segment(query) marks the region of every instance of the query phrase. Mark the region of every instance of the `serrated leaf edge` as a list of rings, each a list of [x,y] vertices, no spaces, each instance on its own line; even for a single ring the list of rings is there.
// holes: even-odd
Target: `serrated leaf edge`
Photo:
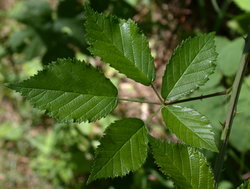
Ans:
[[[137,169],[132,169],[128,171],[121,175],[116,175],[112,177],[112,176],[103,177],[99,178],[100,177],[96,178],[93,178],[92,180],[91,176],[93,173],[91,170],[91,173],[87,181],[87,184],[89,184],[94,181],[102,179],[114,178],[119,177],[123,177],[129,174],[130,173],[135,171],[139,169],[139,168]],[[100,140],[100,145],[98,145],[97,149],[95,151],[95,156],[94,161],[92,165],[92,170],[95,166],[96,162],[95,160],[99,153],[98,150],[101,146],[103,138],[107,135],[106,134],[110,129],[110,127],[106,127],[108,128],[105,130],[104,134]],[[136,132],[136,133],[140,131],[142,129],[146,129],[147,131],[146,125],[145,127],[145,122],[142,127],[137,131]],[[119,121],[121,120],[117,120],[110,124],[110,125],[114,124]],[[147,157],[146,155],[142,163],[143,164],[144,164]],[[147,141],[147,146],[149,142],[149,138]],[[122,148],[127,142],[121,147]],[[134,135],[130,138],[134,137],[135,133]],[[147,154],[148,152],[148,147],[147,149]],[[117,153],[116,151],[115,155]],[[136,117],[135,119],[137,119]]]
[[[126,19],[122,19],[114,15],[100,13],[95,11],[88,6],[90,5],[85,6],[85,10],[90,11],[96,15],[99,15],[105,18],[110,18],[116,21],[120,24],[129,23],[127,24],[132,23],[136,26],[137,32],[141,34],[144,39],[145,40],[147,41],[147,39],[145,35],[140,29],[135,21],[131,19],[125,20]],[[85,35],[86,38],[88,43],[90,46],[87,48],[92,56],[95,57],[97,57],[93,54],[92,50],[92,46],[90,43],[90,39],[94,41],[98,41],[97,40],[93,40],[86,32]],[[146,74],[139,69],[136,64],[132,64],[138,71],[143,76],[149,81],[149,80]],[[152,80],[148,83],[141,83],[148,86],[149,85],[154,81],[156,77],[155,73],[155,69],[153,69],[153,75]],[[118,71],[118,73],[122,74],[123,75],[127,75],[114,68],[110,63],[103,61],[103,59],[100,57],[102,61],[109,65],[111,67]],[[153,63],[153,68],[155,68],[154,65],[154,60],[152,56],[151,51],[150,52],[150,57]],[[84,27],[86,28],[87,24],[87,21],[85,17]],[[149,44],[147,42],[147,49],[148,47],[150,51]],[[127,57],[123,56],[129,61],[127,62],[131,62],[131,61],[127,59]],[[135,80],[131,78],[128,79],[131,79],[135,81]],[[86,12],[85,15],[87,14]],[[136,82],[138,82],[137,80]]]
[[[211,171],[211,167],[203,153],[202,153],[194,147],[189,146],[189,145],[177,143],[172,143],[157,139],[154,137],[150,135],[149,136],[149,145],[151,150],[153,151],[153,147],[151,143],[152,143],[152,139],[155,140],[157,140],[162,143],[166,143],[170,145],[174,145],[185,146],[188,150],[189,153],[191,149],[192,150],[197,154],[200,154],[205,161],[205,163],[208,168],[209,172],[213,177],[214,179],[214,174],[212,170]],[[161,166],[156,162],[156,159],[153,152],[151,152],[154,158],[154,162],[160,169],[163,174],[168,177],[172,179],[172,176],[164,171],[163,171]],[[193,186],[191,185],[190,185],[191,187]],[[186,176],[185,179],[186,181]],[[175,183],[174,184],[177,186]]]
[[[218,149],[215,143],[214,144],[216,148],[216,149],[206,142],[203,138],[198,135],[197,134],[197,133],[192,131],[189,127],[184,127],[188,129],[193,133],[205,143],[209,146],[211,147],[209,148],[202,147],[196,146],[194,146],[190,144],[187,144],[185,141],[185,145],[186,144],[193,147],[200,149],[206,149],[214,152],[218,152]],[[202,116],[203,116],[207,119],[209,126],[209,130],[211,133],[211,134],[215,135],[215,134],[212,129],[213,127],[210,121],[206,116],[202,114],[198,111],[192,108],[180,106],[178,105],[173,105],[174,107],[178,107],[188,109],[194,111],[198,113]],[[168,128],[171,132],[172,133],[176,134],[172,131],[172,128],[168,127]],[[177,118],[179,117],[177,116],[171,111],[180,122],[183,122]],[[181,138],[180,140],[184,142]],[[169,107],[164,107],[167,108]]]
[[[40,74],[43,74],[53,67],[53,66],[63,64],[68,64],[64,61],[70,61],[70,64],[75,64],[77,63],[86,64],[84,65],[91,69],[98,72],[104,76],[105,80],[112,82],[107,78],[106,78],[102,72],[98,69],[94,68],[91,64],[88,64],[83,61],[78,60],[75,58],[59,58],[55,61],[53,61],[49,64],[45,66],[44,65],[44,69],[39,71],[34,75],[29,78],[24,80],[19,83],[21,83],[25,82],[35,77]],[[34,103],[30,101],[31,104],[36,108],[42,111],[45,111],[46,114],[56,119],[60,122],[65,123],[78,123],[85,122],[89,123],[94,121],[91,120],[83,119],[84,118],[78,119],[62,119],[58,117],[52,112],[48,111],[47,109],[43,109],[38,106]],[[23,95],[22,91],[15,90],[18,88],[30,88],[28,87],[19,87],[15,85],[17,84],[6,84],[6,88],[7,87],[19,93],[28,99],[30,99],[27,95]],[[118,103],[118,97],[115,97],[99,96],[97,97],[113,98],[113,100],[115,100],[114,106],[112,108],[114,110]],[[106,113],[106,114],[99,118],[94,120],[99,120],[104,117],[108,115],[110,113]],[[71,92],[73,93],[83,95],[83,94],[75,92]],[[43,90],[47,90],[54,91],[50,89],[45,89]],[[89,95],[97,96],[98,95],[88,94]],[[117,96],[118,92],[118,90],[116,94]],[[39,89],[43,89],[41,88],[36,88]],[[54,90],[57,91],[61,91],[59,90]],[[61,92],[65,92],[67,91],[63,91]]]
[[[214,69],[210,71],[204,79],[204,80],[197,85],[196,88],[192,89],[192,90],[182,93],[182,96],[177,98],[178,99],[174,99],[177,100],[183,97],[187,96],[187,95],[192,93],[201,87],[209,80],[209,76],[211,76],[215,71],[216,64],[215,63],[217,59],[218,55],[218,53],[215,48],[216,57],[215,55],[215,61],[211,61],[211,65],[213,68]],[[170,64],[172,60],[175,57],[179,49],[181,49],[186,43],[195,38],[196,38],[207,35],[214,36],[216,35],[214,34],[216,33],[212,32],[208,34],[200,34],[194,37],[189,37],[181,42],[175,49],[169,61]],[[161,93],[163,98],[165,99],[168,100],[170,99],[171,101],[171,98],[168,98],[169,93],[166,98],[163,97],[165,96]],[[213,43],[216,48],[215,41],[213,37]],[[167,68],[167,65],[164,72],[164,76]],[[164,80],[164,77],[161,79]],[[174,87],[176,85],[175,83]],[[174,88],[175,87],[171,88],[174,89]],[[186,73],[186,70],[185,71]]]

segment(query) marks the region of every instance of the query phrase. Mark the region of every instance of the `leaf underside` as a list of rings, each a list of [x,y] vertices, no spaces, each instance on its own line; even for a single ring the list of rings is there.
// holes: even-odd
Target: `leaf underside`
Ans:
[[[144,124],[141,120],[134,118],[127,118],[115,122],[109,126],[100,142],[101,144],[97,149],[95,161],[94,165],[92,169],[91,174],[88,180],[88,183],[100,178],[105,178],[112,177],[123,176],[127,174],[131,171],[134,171],[141,167],[145,160],[147,156],[147,147],[148,141],[147,134],[147,130]]]
[[[187,39],[178,47],[177,47],[170,60],[166,68],[163,78],[162,88],[161,93],[163,98],[169,100],[176,100],[181,98],[189,94],[195,90],[200,86],[207,82],[208,76],[214,72],[215,66],[215,61],[217,56],[214,38],[214,33],[200,35],[196,37]]]
[[[199,151],[194,148],[190,147],[180,144],[170,144],[157,140],[150,136],[150,143],[152,147],[154,157],[157,165],[161,167],[161,171],[172,178],[178,188],[183,189],[214,189],[214,181],[212,172],[209,166],[206,161],[205,157]]]
[[[212,126],[210,124],[209,120],[198,112],[190,108],[188,108],[174,105],[172,106],[168,106],[162,109],[162,114],[164,121],[166,125],[170,130],[173,133],[180,139],[187,144],[188,144],[195,147],[204,148],[213,151],[217,152],[218,150],[215,143],[214,133],[210,130],[212,130]]]
[[[138,26],[131,20],[126,21],[126,20],[119,19],[113,16],[108,16],[101,14],[95,12],[87,6],[86,9],[86,21],[85,26],[87,34],[87,38],[91,47],[89,49],[93,55],[101,57],[102,61],[109,63],[113,67],[130,78],[136,81],[145,85],[150,85],[155,78],[155,73],[153,59],[150,52],[146,37],[140,32]]]
[[[71,122],[94,121],[103,117],[110,113],[117,105],[117,90],[111,82],[103,76],[104,75],[90,65],[84,63],[75,59],[59,59],[55,62],[44,68],[45,69],[29,79],[17,84],[12,84],[7,87],[15,90],[28,98],[28,99],[37,109],[45,110],[53,117],[63,121]]]

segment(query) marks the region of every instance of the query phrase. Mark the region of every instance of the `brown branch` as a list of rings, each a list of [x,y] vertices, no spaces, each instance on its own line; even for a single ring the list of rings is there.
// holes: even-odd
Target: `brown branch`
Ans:
[[[214,93],[212,93],[207,95],[203,95],[195,97],[188,98],[186,99],[171,101],[167,101],[163,104],[166,105],[171,105],[180,103],[187,102],[191,101],[200,100],[213,97],[218,96],[220,96],[228,94],[231,92],[232,88],[230,88],[223,91]]]

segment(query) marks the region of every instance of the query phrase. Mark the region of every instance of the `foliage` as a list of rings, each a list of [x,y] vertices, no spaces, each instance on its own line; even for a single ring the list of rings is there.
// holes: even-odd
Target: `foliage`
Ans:
[[[249,134],[250,128],[247,123],[249,123],[250,117],[248,113],[249,95],[250,89],[249,80],[250,82],[249,78],[250,77],[246,78],[242,87],[242,88],[238,105],[237,115],[235,119],[235,127],[233,127],[232,132],[233,134],[230,139],[231,144],[238,150],[243,153],[248,151],[250,148],[250,138]]]
[[[230,11],[226,12],[226,1],[220,4],[218,15],[213,14],[209,2],[203,0],[199,1],[200,11],[194,2],[183,11],[184,16],[179,16],[182,9],[172,2],[139,0],[89,0],[91,7],[84,9],[81,0],[61,0],[51,8],[47,0],[17,1],[13,10],[6,14],[11,30],[5,37],[6,29],[1,22],[0,48],[0,161],[5,163],[0,165],[0,185],[5,188],[150,188],[213,188],[213,175],[211,168],[217,155],[221,131],[224,125],[225,112],[227,108],[229,95],[221,96],[204,100],[192,101],[179,104],[182,100],[224,90],[231,86],[241,58],[244,39],[238,36],[249,31],[249,15],[248,4],[243,5],[244,1],[228,1]],[[233,129],[231,133],[223,177],[218,189],[237,188],[249,175],[249,117],[248,113],[249,95],[249,76],[244,81],[240,96]],[[144,115],[140,117],[129,112],[124,112],[124,100],[147,103],[152,105],[140,107],[143,112],[147,106],[154,113],[148,117]],[[138,99],[126,99],[122,90],[124,82],[131,82],[124,77],[130,78],[143,95]],[[157,102],[144,100],[150,89],[161,86],[161,93]],[[202,33],[211,30],[211,19],[216,22],[221,19],[221,28],[215,33]],[[184,36],[196,36],[184,39],[169,58],[169,53],[176,44],[176,34],[180,40]],[[190,31],[190,17],[196,18],[198,11],[203,15],[198,22],[193,22],[195,30]],[[11,83],[9,87],[21,93],[29,101],[23,100],[21,96],[5,88],[1,83]],[[169,59],[160,85],[160,81],[163,68],[162,63]],[[131,20],[120,19],[116,16],[135,19],[138,24]],[[58,123],[46,116],[43,112],[57,119]],[[156,106],[160,105],[161,114],[157,114]],[[94,61],[90,54],[100,57]],[[112,112],[122,119],[108,115]],[[183,6],[188,1],[177,1]],[[129,114],[136,118],[123,118]],[[130,89],[127,96],[134,96]],[[192,16],[185,15],[191,9]],[[165,138],[163,142],[155,138]],[[172,16],[177,17],[175,21],[171,20]],[[38,109],[32,109],[30,103]],[[24,187],[20,182],[28,183]],[[166,59],[160,58],[163,53]],[[0,20],[3,14],[0,10]],[[247,182],[241,186],[247,187]],[[86,49],[89,42],[89,51]],[[106,14],[111,12],[114,16]],[[105,13],[98,13],[93,10]]]
[[[169,175],[175,182],[178,188],[185,188],[189,189],[194,188],[207,188],[209,189],[214,187],[213,174],[208,165],[204,156],[197,150],[193,148],[180,144],[170,144],[161,142],[153,138],[150,139],[153,151],[154,156],[156,160],[157,165],[161,167],[161,171],[165,174]]]
[[[56,185],[58,185],[61,181],[66,184],[68,184],[77,177],[78,174],[83,174],[90,171],[90,167],[89,165],[90,161],[88,158],[90,149],[93,148],[90,143],[89,143],[84,131],[80,130],[81,126],[80,125],[66,124],[59,124],[47,135],[42,135],[35,139],[31,138],[28,139],[31,145],[37,152],[37,156],[33,159],[31,163],[31,167],[38,172],[41,176],[45,177]],[[81,145],[88,146],[85,150]],[[64,151],[61,151],[60,148],[64,148]],[[88,126],[86,123],[84,126]],[[53,167],[53,170],[50,168]]]
[[[235,2],[237,6],[240,6],[238,7],[245,11],[250,11],[250,5],[248,1],[246,0],[234,0],[234,2]]]
[[[130,171],[134,171],[141,167],[145,160],[147,155],[147,146],[148,142],[147,135],[147,130],[144,124],[141,120],[133,118],[128,118],[117,121],[109,126],[105,133],[106,134],[101,141],[101,145],[97,149],[95,161],[91,174],[88,180],[89,183],[99,178],[112,177],[122,176],[126,174]]]
[[[214,34],[210,34],[206,35],[201,35],[185,41],[176,49],[171,58],[168,66],[163,77],[162,90],[162,95],[164,99],[171,100],[175,100],[180,98],[189,94],[205,83],[208,79],[208,77],[213,71],[215,66],[214,65],[217,55],[215,48],[214,39]]]
[[[29,60],[39,55],[43,55],[43,63],[46,64],[60,57],[74,57],[75,53],[74,49],[69,44],[78,48],[82,51],[86,51],[86,44],[82,35],[85,32],[81,26],[83,20],[81,14],[82,9],[78,6],[82,7],[80,3],[74,0],[62,0],[58,5],[57,11],[55,14],[57,15],[57,19],[53,19],[52,16],[53,12],[47,0],[27,0],[29,1],[20,2],[10,14],[10,16],[26,26],[22,29],[17,31],[10,36],[8,43],[8,48],[11,54],[16,52],[21,53],[25,56],[22,62],[26,60]],[[68,11],[68,7],[71,7],[71,12],[67,14],[64,13]]]
[[[30,100],[38,108],[46,110],[52,116],[62,121],[94,121],[108,114],[116,105],[117,99],[117,90],[103,75],[89,65],[72,59],[58,59],[56,62],[52,63],[41,72],[27,80],[17,84],[11,84],[9,87],[19,92]],[[109,62],[112,66],[136,81],[146,85],[150,85],[155,76],[152,59],[146,40],[135,24],[131,21],[120,20],[114,17],[106,16],[95,12],[87,6],[86,15],[87,19],[85,24],[89,42],[91,46],[90,51],[94,54],[102,57],[104,61]],[[145,159],[147,154],[147,130],[142,120],[136,119],[128,118],[115,122],[109,126],[104,137],[101,141],[101,145],[97,149],[95,161],[88,183],[98,178],[123,176],[130,171],[135,171],[141,166]],[[214,70],[214,62],[217,55],[215,51],[214,38],[214,34],[204,34],[183,42],[181,46],[177,48],[163,77],[163,86],[162,90],[163,98],[174,101],[192,92],[200,85],[206,82],[208,77]],[[178,130],[172,129],[172,131],[184,141],[192,146],[205,148],[213,151],[217,151],[211,127],[207,119],[194,110],[177,106],[168,106],[162,110],[165,123],[178,126]],[[194,162],[187,166],[193,167],[196,161],[206,164],[203,156],[196,151],[193,147],[189,147],[187,151],[182,148],[177,147],[173,151],[173,156],[178,159],[182,157],[183,153],[187,153],[186,161],[195,156]],[[203,183],[205,179],[209,189],[213,184],[212,173],[208,171],[208,164],[201,170],[206,175],[210,175],[209,178],[205,177],[200,173],[200,169],[195,168],[187,171],[192,172]],[[165,154],[164,148],[159,148],[160,152],[155,150],[156,146],[153,142],[153,154],[157,161],[161,153]],[[176,184],[181,186],[183,182],[174,170],[174,175],[172,175]],[[192,180],[191,183],[183,186],[185,188],[200,188]],[[165,168],[167,162],[159,161],[160,165]],[[182,57],[184,57],[185,66],[183,68]],[[188,174],[183,177],[191,176],[193,175]],[[166,84],[171,87],[166,89]],[[168,171],[163,168],[163,173]],[[166,105],[162,102],[162,106]],[[171,169],[179,169],[176,167]],[[192,50],[189,48],[193,46]]]
[[[240,189],[249,189],[250,187],[250,180],[247,181],[237,188]]]
[[[136,81],[149,86],[155,77],[155,73],[153,65],[153,59],[150,52],[145,36],[143,34],[139,33],[139,29],[136,25],[132,20],[127,21],[123,20],[110,16],[105,16],[101,14],[97,14],[87,7],[86,11],[86,15],[87,19],[85,24],[87,35],[88,40],[91,46],[90,51],[96,56],[100,56],[102,60],[108,63],[113,67],[122,73],[126,74],[130,78]]]
[[[218,60],[218,66],[221,71],[223,75],[228,76],[234,76],[238,68],[241,58],[242,51],[244,44],[244,39],[240,38],[238,38],[232,41],[230,41],[226,38],[218,37],[217,36],[216,41],[218,48],[219,53]]]
[[[40,109],[50,112],[52,116],[61,120],[80,122],[85,121],[95,121],[105,116],[113,110],[117,103],[116,94],[117,96],[117,90],[109,80],[91,66],[73,59],[60,59],[55,63],[53,63],[35,76],[30,79],[18,84],[9,85],[10,88],[22,93],[22,95],[27,96],[31,103]],[[89,82],[88,78],[92,78],[92,82]],[[51,81],[49,86],[47,81]]]
[[[183,107],[175,105],[173,106],[169,106],[162,109],[162,116],[166,124],[171,131],[171,132],[175,133],[177,137],[186,143],[196,147],[204,148],[213,151],[218,151],[214,140],[214,133],[210,130],[212,130],[212,126],[210,124],[208,119],[204,116],[203,116],[198,112],[190,108]]]

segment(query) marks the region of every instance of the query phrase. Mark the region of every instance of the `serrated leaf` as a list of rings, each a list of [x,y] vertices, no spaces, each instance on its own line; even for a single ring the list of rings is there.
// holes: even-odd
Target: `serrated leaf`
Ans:
[[[134,171],[141,167],[147,156],[147,146],[148,142],[147,135],[147,130],[144,124],[141,120],[134,118],[127,118],[115,122],[109,126],[105,133],[105,135],[100,142],[102,144],[97,149],[95,161],[91,174],[88,180],[88,183],[100,178],[105,178],[112,177],[123,176],[130,172],[130,171]]]
[[[63,121],[74,121],[78,122],[87,121],[94,121],[103,117],[110,113],[117,105],[117,90],[111,82],[103,76],[104,75],[90,65],[88,65],[75,59],[58,59],[57,61],[46,67],[45,69],[29,79],[17,84],[13,84],[9,85],[9,88],[13,89],[27,97],[34,106],[42,110],[45,110],[53,117]]]
[[[122,19],[119,19],[113,16],[107,16],[95,12],[88,7],[86,9],[86,21],[85,25],[87,34],[87,38],[91,46],[90,49],[91,53],[95,55],[100,57],[105,62],[109,63],[113,67],[130,78],[136,81],[145,85],[150,85],[155,78],[155,72],[154,68],[153,59],[150,52],[146,38],[139,30],[138,26],[131,20],[126,21]]]
[[[204,156],[199,151],[194,148],[190,147],[180,144],[171,144],[165,143],[150,137],[150,143],[152,147],[154,157],[157,165],[161,167],[161,171],[172,178],[176,186],[181,189],[214,189],[214,181],[212,172]]]
[[[190,108],[188,108],[174,105],[172,106],[168,106],[162,109],[162,114],[164,121],[166,125],[170,130],[173,133],[180,139],[187,144],[188,144],[195,147],[204,148],[213,151],[217,152],[218,150],[215,143],[214,134],[211,130],[212,130],[212,127],[209,121],[206,117],[202,115],[198,112]]]
[[[175,100],[185,96],[189,94],[205,83],[208,79],[208,76],[213,73],[215,67],[214,63],[217,56],[213,33],[200,35],[196,37],[185,40],[180,46],[176,48],[167,66],[163,77],[163,81],[161,93],[163,98],[169,100]]]

